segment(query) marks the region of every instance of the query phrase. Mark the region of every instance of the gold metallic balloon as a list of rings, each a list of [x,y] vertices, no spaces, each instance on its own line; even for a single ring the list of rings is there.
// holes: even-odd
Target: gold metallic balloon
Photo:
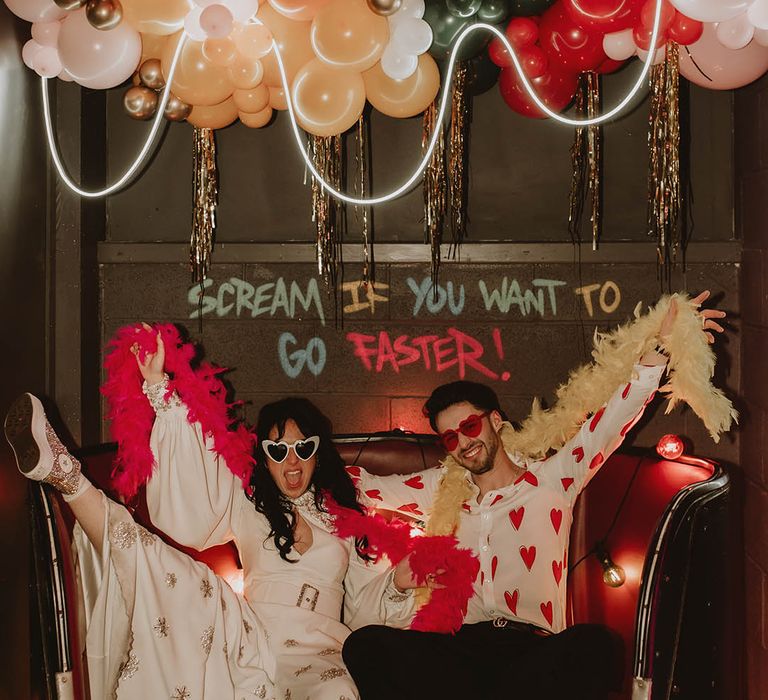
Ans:
[[[399,10],[403,0],[367,0],[368,7],[373,12],[381,16],[388,16],[393,14]]]
[[[148,120],[155,114],[158,103],[158,97],[157,93],[149,88],[142,86],[135,86],[130,88],[125,92],[123,100],[124,108],[130,117],[137,120]]]
[[[81,7],[86,4],[86,0],[54,0],[55,4],[59,7],[67,11],[75,10]]]
[[[114,28],[121,22],[123,14],[122,6],[118,0],[88,0],[86,6],[86,16],[90,24],[95,28],[101,30],[110,30]]]
[[[191,105],[187,104],[171,93],[168,100],[164,113],[165,118],[170,121],[179,122],[185,120],[189,115],[192,109]]]
[[[154,90],[160,90],[165,87],[166,82],[161,67],[161,62],[159,58],[151,58],[144,61],[139,68],[139,74],[141,82],[143,85]]]

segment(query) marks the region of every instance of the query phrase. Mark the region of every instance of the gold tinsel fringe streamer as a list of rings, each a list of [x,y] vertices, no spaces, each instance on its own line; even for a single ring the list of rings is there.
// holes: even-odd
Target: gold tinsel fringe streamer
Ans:
[[[681,246],[680,215],[681,205],[679,85],[679,46],[670,41],[666,46],[665,62],[652,68],[650,83],[650,109],[648,142],[649,154],[648,195],[648,234],[656,240],[658,262],[661,274],[668,280],[671,272],[670,264],[675,261],[677,253]]]
[[[451,118],[449,136],[449,148],[448,173],[450,196],[450,214],[452,238],[452,256],[456,254],[458,247],[466,237],[469,181],[468,166],[469,141],[472,116],[472,97],[468,89],[470,76],[468,62],[464,61],[458,63],[453,77],[451,107]]]
[[[660,390],[668,396],[667,414],[679,402],[686,402],[704,423],[714,442],[739,418],[729,399],[711,383],[715,365],[715,356],[702,330],[700,317],[687,296],[677,294],[670,297],[664,297],[644,316],[640,316],[640,303],[635,310],[635,319],[609,333],[595,333],[592,363],[572,371],[568,381],[557,389],[555,406],[543,410],[538,402],[534,402],[531,414],[517,431],[509,423],[502,426],[501,437],[505,451],[524,459],[542,459],[552,450],[558,450],[577,432],[587,416],[595,412],[606,403],[616,390],[632,377],[634,362],[657,345],[659,332],[672,300],[676,301],[678,311],[673,327],[663,346],[669,357],[667,383]],[[427,535],[446,535],[454,533],[459,524],[462,503],[472,494],[467,471],[449,456],[442,464],[445,470],[426,529]],[[428,600],[428,590],[419,589],[419,601]]]
[[[426,151],[435,129],[439,128],[440,132],[431,158],[425,170],[423,181],[424,213],[425,242],[429,244],[431,249],[431,277],[436,291],[437,281],[441,256],[441,247],[445,215],[447,208],[447,189],[445,151],[445,133],[442,125],[437,123],[438,107],[434,101],[425,112],[423,119],[422,144],[422,154]]]
[[[316,236],[316,249],[318,272],[332,290],[335,304],[337,298],[339,275],[342,259],[341,241],[344,219],[344,205],[322,188],[320,183],[314,176],[311,183],[312,197],[312,220],[315,226]],[[316,168],[330,184],[336,188],[341,188],[343,165],[342,137],[338,135],[325,137],[311,135],[309,142],[310,155]]]
[[[360,198],[366,198],[369,191],[370,160],[369,155],[369,123],[364,111],[358,119],[356,134],[356,160]],[[354,207],[361,222],[363,245],[363,266],[362,277],[363,283],[366,287],[373,279],[373,249],[370,237],[370,218],[371,214],[370,207],[364,206]]]
[[[599,124],[575,128],[574,141],[571,148],[572,176],[569,201],[568,229],[573,243],[581,242],[582,221],[585,203],[589,199],[592,243],[592,249],[597,250],[601,231],[601,181],[602,159],[602,130]],[[575,105],[577,114],[590,118],[596,117],[600,110],[600,78],[595,72],[587,72],[580,76]]]
[[[216,226],[216,212],[218,192],[218,177],[216,159],[216,147],[213,129],[195,127],[193,134],[193,195],[194,199],[192,229],[190,241],[190,265],[194,281],[201,285],[209,273]]]

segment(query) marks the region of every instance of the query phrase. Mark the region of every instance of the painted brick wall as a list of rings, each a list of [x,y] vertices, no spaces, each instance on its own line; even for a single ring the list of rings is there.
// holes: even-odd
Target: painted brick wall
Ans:
[[[765,454],[768,442],[768,264],[768,82],[765,78],[735,94],[736,203],[736,225],[743,242],[743,270],[741,284],[742,306],[742,385],[740,393],[744,400],[740,462],[743,472],[745,624],[745,662],[748,700],[762,700],[768,696],[768,459]]]

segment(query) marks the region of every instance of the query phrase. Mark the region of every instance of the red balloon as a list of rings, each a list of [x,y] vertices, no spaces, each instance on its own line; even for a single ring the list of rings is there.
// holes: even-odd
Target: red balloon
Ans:
[[[615,72],[621,68],[627,61],[619,61],[608,58],[598,67],[597,72],[599,74],[610,74]]]
[[[674,20],[677,13],[674,7],[666,0],[662,0],[660,23],[660,32],[666,32]],[[647,0],[642,7],[640,18],[642,25],[649,29],[653,29],[657,0]]]
[[[539,43],[550,60],[550,64],[565,72],[574,73],[596,69],[607,57],[603,49],[603,32],[591,31],[575,25],[573,21],[565,12],[561,3],[556,3],[542,15],[539,30]]]
[[[703,23],[688,17],[678,12],[668,31],[668,36],[670,40],[674,41],[680,45],[689,45],[696,42],[701,38],[703,31]]]
[[[520,49],[518,55],[525,74],[529,79],[537,78],[545,74],[547,70],[549,62],[545,53],[540,47],[534,45]]]
[[[563,0],[563,6],[567,15],[578,25],[591,30],[599,30],[605,33],[610,33],[633,27],[638,21],[643,0]]]
[[[531,85],[544,104],[554,111],[559,112],[569,105],[573,99],[577,85],[577,78],[575,74],[555,70],[551,70],[541,76],[530,80]],[[524,116],[532,118],[544,118],[548,117],[535,104],[523,86],[513,68],[506,68],[501,71],[499,82],[500,93],[507,104],[512,110]]]
[[[636,26],[633,32],[633,39],[638,48],[649,51],[650,49],[652,34],[652,30],[642,25]],[[656,46],[657,49],[666,44],[667,40],[666,32],[660,31],[657,37]]]
[[[498,37],[495,37],[490,43],[488,49],[488,54],[492,62],[496,65],[502,68],[508,67],[514,65],[510,54],[506,47]]]
[[[524,17],[515,17],[509,23],[505,31],[506,36],[512,46],[516,48],[521,48],[533,45],[537,40],[539,36],[539,28],[537,23],[530,18]]]

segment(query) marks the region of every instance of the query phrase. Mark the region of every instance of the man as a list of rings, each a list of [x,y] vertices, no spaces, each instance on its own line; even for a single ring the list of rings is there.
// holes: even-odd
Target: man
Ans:
[[[457,510],[455,533],[461,546],[472,549],[480,560],[480,570],[461,630],[454,636],[370,626],[353,632],[344,645],[343,656],[364,700],[448,698],[573,698],[592,700],[602,698],[614,684],[619,651],[610,631],[598,625],[577,625],[566,629],[566,588],[569,536],[575,499],[642,414],[657,388],[667,363],[666,356],[653,350],[639,359],[630,382],[622,387],[554,454],[543,460],[529,460],[505,451],[502,441],[512,428],[507,424],[494,391],[485,385],[463,380],[438,387],[425,404],[425,412],[448,454],[462,469],[468,496]],[[375,494],[386,506],[412,514],[417,511],[433,518],[433,506],[446,478],[446,469],[429,469],[417,475],[376,477],[361,471],[358,488]],[[711,343],[715,338],[707,330],[723,331],[713,319],[726,316],[722,311],[700,311],[703,331]],[[407,567],[399,566],[393,583],[403,591],[416,587]],[[658,334],[663,341],[670,331],[678,310],[673,301]],[[708,295],[707,291],[692,301],[698,306]]]

